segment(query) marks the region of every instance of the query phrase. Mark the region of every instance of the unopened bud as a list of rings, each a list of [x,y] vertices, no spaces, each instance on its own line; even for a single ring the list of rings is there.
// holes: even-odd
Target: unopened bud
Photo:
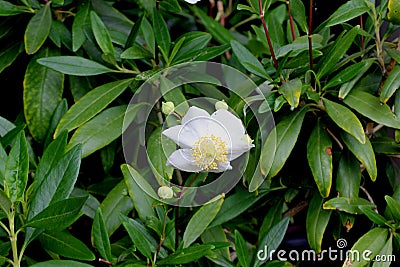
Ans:
[[[221,101],[219,101],[215,103],[215,109],[218,110],[228,110],[228,106],[226,102],[223,100]]]
[[[162,108],[161,109],[163,114],[168,115],[173,112],[175,108],[174,103],[169,101],[170,102],[163,102],[162,104]]]
[[[161,186],[158,190],[157,192],[158,196],[162,199],[169,199],[173,198],[174,193],[172,189],[173,188],[171,188],[167,186]]]
[[[252,139],[251,138],[247,133],[246,136],[245,134],[242,138],[242,141],[246,142],[248,145],[252,145],[254,140]]]

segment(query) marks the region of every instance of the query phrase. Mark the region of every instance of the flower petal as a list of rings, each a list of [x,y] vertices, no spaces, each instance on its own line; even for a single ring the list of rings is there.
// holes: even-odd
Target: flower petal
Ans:
[[[169,157],[167,161],[167,165],[170,165],[177,169],[188,172],[200,172],[201,170],[195,163],[190,154],[191,154],[191,150],[189,149],[180,149],[175,151],[169,156]]]
[[[191,148],[196,141],[198,140],[198,136],[197,134],[192,128],[183,126],[182,125],[178,125],[167,129],[162,132],[162,134],[174,141],[178,145],[183,148]]]
[[[223,126],[229,134],[233,144],[235,140],[239,140],[243,137],[245,133],[245,129],[241,120],[230,112],[226,110],[221,109],[214,112],[210,117],[214,119],[223,125]]]
[[[191,106],[188,111],[182,119],[181,124],[183,125],[187,123],[187,122],[200,117],[205,117],[209,118],[210,116],[210,114],[206,111],[202,109],[195,106]]]
[[[229,153],[227,157],[230,161],[235,159],[239,157],[243,154],[249,151],[254,146],[253,144],[249,145],[248,143],[241,140],[235,140],[235,142],[232,147],[229,151]]]

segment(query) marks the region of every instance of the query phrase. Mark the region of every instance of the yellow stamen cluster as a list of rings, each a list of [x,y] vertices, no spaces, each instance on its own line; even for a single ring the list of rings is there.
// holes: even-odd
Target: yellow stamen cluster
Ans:
[[[191,150],[192,150],[191,156],[195,161],[197,166],[203,170],[207,171],[210,170],[217,170],[219,164],[227,162],[227,156],[228,152],[227,143],[220,138],[213,135],[209,136],[203,136],[196,142]]]

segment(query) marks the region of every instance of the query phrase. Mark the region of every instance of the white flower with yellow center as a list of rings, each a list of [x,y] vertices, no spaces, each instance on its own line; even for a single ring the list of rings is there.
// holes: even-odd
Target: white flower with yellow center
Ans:
[[[189,172],[200,172],[204,171],[211,172],[221,172],[232,169],[230,162],[251,149],[254,145],[249,142],[249,138],[241,121],[241,120],[225,109],[218,110],[211,115],[205,110],[192,106],[182,119],[181,124],[163,131],[163,134],[172,140],[181,147],[170,155],[167,161],[167,165],[172,165],[174,168]]]
[[[184,0],[187,2],[191,4],[195,4],[201,0]]]

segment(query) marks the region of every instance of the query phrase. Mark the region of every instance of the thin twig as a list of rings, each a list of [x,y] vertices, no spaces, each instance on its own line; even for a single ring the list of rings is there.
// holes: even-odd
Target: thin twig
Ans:
[[[376,206],[376,205],[373,199],[367,190],[362,186],[360,186],[360,188],[366,195],[368,199],[372,204]],[[377,209],[376,207],[374,210],[374,211],[379,214],[378,210]]]
[[[293,17],[291,13],[290,3],[289,0],[286,1],[288,11],[290,27],[292,36],[292,37],[293,42],[296,38],[296,35],[295,30]]]
[[[264,11],[262,5],[262,0],[259,0],[260,17],[262,22],[263,27],[265,32],[268,44],[275,68],[278,69],[278,64],[273,48],[271,40],[269,33],[264,16]]]
[[[342,151],[344,148],[342,144],[338,138],[328,129],[330,128],[325,128],[327,132],[334,140],[338,145],[339,146]]]
[[[314,6],[313,0],[310,0],[309,9],[309,25],[308,33],[309,49],[309,53],[310,69],[313,70],[314,70],[313,50],[312,45],[312,32],[313,14],[313,4]]]
[[[361,46],[361,50],[363,51],[365,50],[365,46],[364,37],[363,35],[360,35]],[[364,16],[360,15],[360,27],[363,31],[364,28],[363,17]]]

